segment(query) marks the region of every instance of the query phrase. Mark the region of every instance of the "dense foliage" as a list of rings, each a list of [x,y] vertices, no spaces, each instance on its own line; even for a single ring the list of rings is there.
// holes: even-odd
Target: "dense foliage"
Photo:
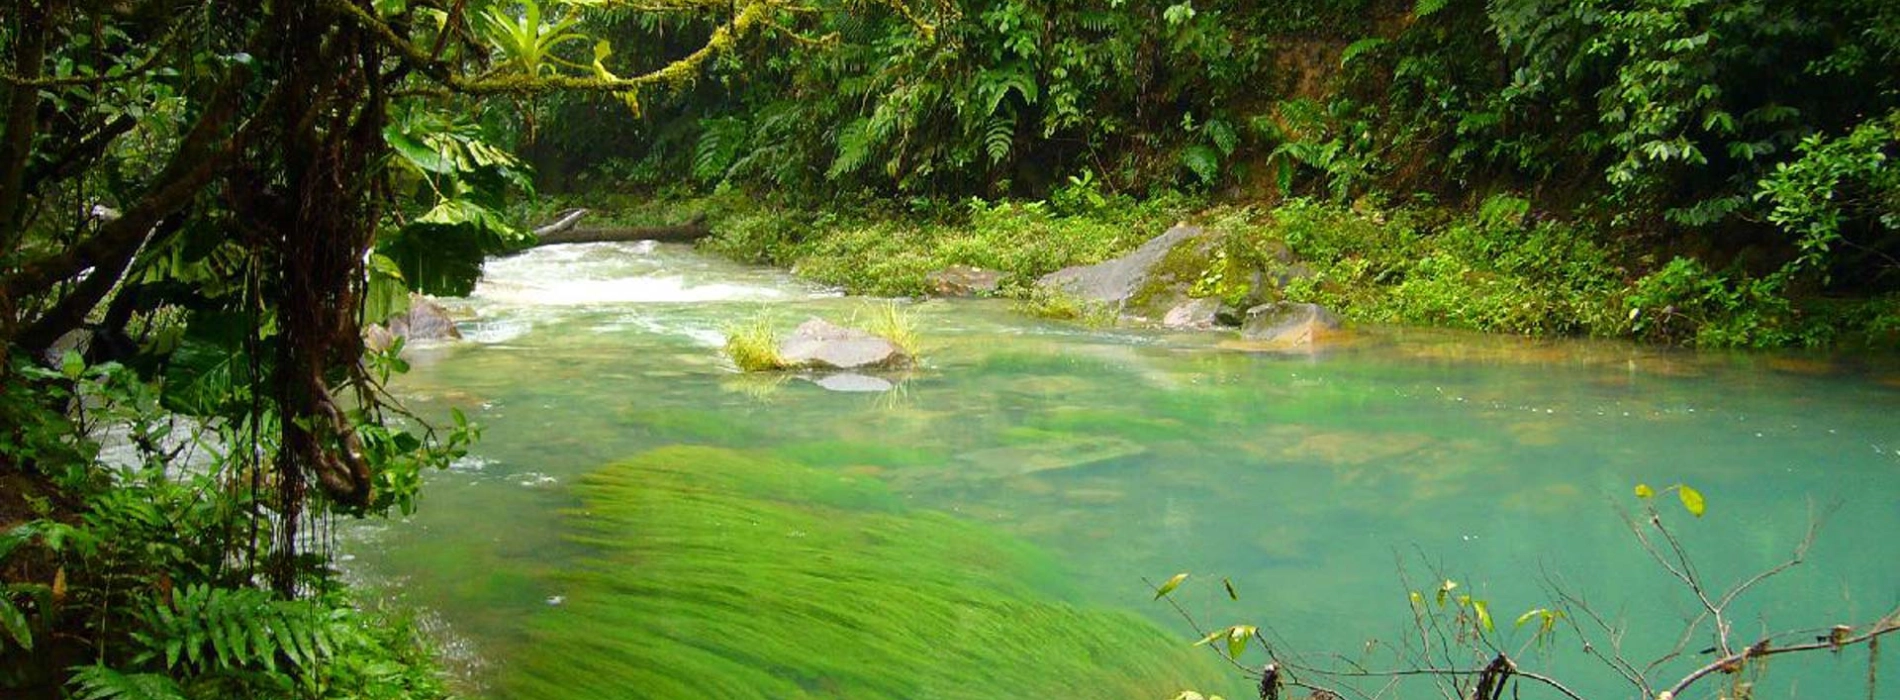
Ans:
[[[636,109],[643,89],[688,78],[711,58],[795,10],[776,0],[718,4],[725,24],[648,68],[629,69],[579,27],[579,8],[563,3],[401,0],[292,2],[9,0],[0,17],[0,373],[0,694],[59,697],[428,697],[442,692],[410,635],[361,610],[338,585],[328,557],[335,516],[378,516],[415,508],[422,473],[459,457],[476,432],[458,413],[437,429],[406,415],[381,389],[404,365],[399,348],[366,354],[362,328],[403,310],[411,293],[466,294],[486,257],[529,242],[498,215],[512,194],[528,190],[528,168],[508,150],[521,117],[516,98],[559,90],[597,91]]]
[[[1526,227],[1562,221],[1578,245],[1613,252],[1597,272],[1620,291],[1610,308],[1642,310],[1613,333],[1714,345],[1827,344],[1846,334],[1892,336],[1892,303],[1843,309],[1830,298],[1889,298],[1900,286],[1900,182],[1886,164],[1900,146],[1900,14],[1886,2],[1651,0],[1640,2],[1501,0],[1120,3],[1010,0],[959,0],[908,13],[873,10],[810,14],[799,23],[822,43],[764,42],[720,61],[711,79],[649,101],[641,118],[608,118],[586,99],[554,102],[532,151],[556,185],[734,187],[769,191],[798,207],[821,208],[866,194],[949,201],[968,196],[1051,201],[1082,184],[1107,194],[1205,193],[1220,201],[1272,202],[1292,194],[1362,209],[1443,207],[1473,215],[1495,193],[1527,201]],[[617,23],[606,31],[626,42],[705,30],[692,24]],[[1521,245],[1516,228],[1491,226],[1493,247]],[[1605,326],[1587,317],[1551,320],[1554,331]],[[920,14],[934,32],[909,31]]]

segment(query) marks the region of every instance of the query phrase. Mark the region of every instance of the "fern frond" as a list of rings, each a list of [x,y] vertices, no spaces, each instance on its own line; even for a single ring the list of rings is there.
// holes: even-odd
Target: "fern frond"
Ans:
[[[857,171],[871,156],[871,137],[867,128],[869,121],[861,118],[847,124],[839,129],[837,137],[837,154],[826,175],[833,179]]]
[[[1238,147],[1239,139],[1238,134],[1231,124],[1223,120],[1217,119],[1211,119],[1203,125],[1203,131],[1222,156],[1231,156]]]
[[[983,137],[985,151],[993,164],[1000,164],[1008,157],[1012,147],[1016,128],[1016,118],[1013,112],[1007,112],[993,117],[987,122]]]
[[[72,688],[74,700],[185,700],[186,696],[177,683],[165,675],[153,673],[122,673],[102,665],[74,667],[69,684]]]
[[[327,615],[325,607],[306,600],[284,601],[263,590],[214,588],[199,584],[179,589],[172,603],[155,602],[142,616],[147,629],[132,636],[145,650],[134,658],[140,661],[163,661],[165,668],[200,673],[254,670],[278,671],[280,662],[289,661],[290,670],[313,670],[336,655],[336,650],[354,637],[348,625]]]
[[[1199,178],[1203,184],[1212,185],[1220,174],[1219,154],[1213,148],[1203,145],[1196,145],[1185,149],[1181,155],[1181,163]]]
[[[725,178],[739,158],[740,152],[748,142],[751,130],[745,120],[734,117],[701,120],[702,133],[697,142],[693,168],[694,178],[704,182],[714,182]]]

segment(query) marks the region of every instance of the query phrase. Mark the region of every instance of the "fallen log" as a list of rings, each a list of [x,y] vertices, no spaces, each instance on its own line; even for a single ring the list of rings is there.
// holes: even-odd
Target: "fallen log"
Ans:
[[[711,229],[706,224],[704,214],[697,215],[684,224],[664,226],[609,227],[579,227],[578,222],[590,212],[584,209],[576,209],[564,213],[551,223],[535,229],[536,246],[572,243],[601,242],[623,242],[649,240],[668,242],[692,242],[711,234]]]

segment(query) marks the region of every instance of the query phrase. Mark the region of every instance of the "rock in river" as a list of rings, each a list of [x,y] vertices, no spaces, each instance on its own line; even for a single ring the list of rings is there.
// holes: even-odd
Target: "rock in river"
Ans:
[[[408,310],[387,319],[385,324],[372,324],[364,329],[365,346],[373,350],[387,350],[397,337],[410,341],[461,339],[461,335],[447,309],[426,296],[412,293]]]
[[[986,295],[997,290],[1003,275],[997,271],[962,265],[953,265],[928,274],[927,279],[933,295],[943,297],[965,297]]]
[[[889,339],[861,330],[839,326],[817,318],[812,318],[796,328],[779,348],[780,355],[789,366],[814,369],[874,369],[900,367],[909,363],[911,358],[903,349]]]
[[[1308,303],[1276,302],[1257,306],[1249,309],[1242,327],[1242,335],[1246,340],[1291,347],[1309,346],[1321,341],[1342,327],[1336,315],[1319,305]]]
[[[1040,278],[1038,286],[1087,301],[1111,306],[1120,314],[1155,320],[1187,299],[1186,290],[1197,278],[1200,270],[1173,270],[1162,263],[1176,253],[1177,247],[1190,246],[1196,250],[1212,247],[1212,240],[1202,227],[1179,224],[1151,240],[1126,255],[1092,265],[1065,268]]]

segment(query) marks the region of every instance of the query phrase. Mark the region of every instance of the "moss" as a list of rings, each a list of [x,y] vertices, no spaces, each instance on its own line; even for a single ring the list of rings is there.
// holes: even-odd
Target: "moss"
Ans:
[[[769,318],[762,317],[749,323],[739,324],[727,329],[727,340],[722,349],[740,370],[748,372],[781,370],[790,367],[789,363],[779,353],[779,338]]]
[[[594,556],[561,578],[568,601],[532,626],[523,656],[509,663],[497,685],[506,698],[613,698],[633,697],[814,698],[1160,697],[1220,676],[1197,651],[1135,616],[1051,602],[1059,578],[1039,552],[997,533],[937,513],[911,511],[873,480],[848,478],[790,462],[714,448],[676,447],[653,451],[590,474],[576,487],[584,507],[572,514],[573,538],[598,548]]]

